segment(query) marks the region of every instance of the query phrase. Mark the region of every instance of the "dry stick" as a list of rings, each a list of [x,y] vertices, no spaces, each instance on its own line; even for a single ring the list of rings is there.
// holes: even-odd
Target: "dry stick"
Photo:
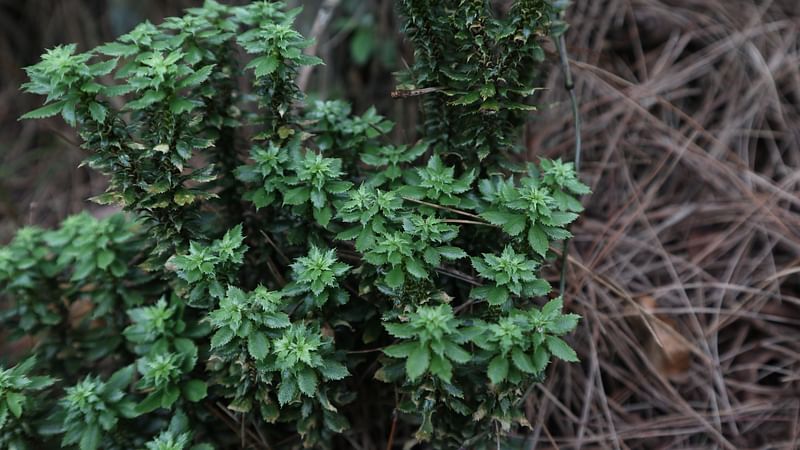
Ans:
[[[581,154],[582,145],[581,138],[581,124],[579,106],[569,63],[564,35],[563,33],[554,39],[558,51],[561,65],[565,80],[565,88],[569,94],[574,124],[575,142],[575,166],[576,176],[580,176]],[[569,238],[564,240],[562,247],[561,270],[559,289],[562,296],[564,295],[566,284],[567,259]]]
[[[319,39],[333,15],[334,11],[340,2],[340,0],[324,0],[318,10],[309,35],[315,41],[308,49],[306,53],[314,56],[319,45]],[[297,78],[297,85],[301,91],[305,91],[312,71],[313,71],[314,65],[302,66]]]
[[[484,221],[480,216],[456,209],[443,206],[409,197],[403,197],[404,201],[405,200],[439,209],[448,211],[478,220],[482,221],[488,225],[495,226]]]

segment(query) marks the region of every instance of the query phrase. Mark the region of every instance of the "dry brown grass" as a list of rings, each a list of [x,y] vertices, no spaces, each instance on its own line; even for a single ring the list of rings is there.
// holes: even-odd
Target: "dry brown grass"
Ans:
[[[537,448],[726,448],[800,448],[800,170],[800,2],[736,0],[580,0],[572,7],[567,41],[582,107],[584,152],[583,177],[593,188],[584,219],[576,226],[568,275],[568,306],[585,317],[573,340],[583,360],[582,366],[557,365],[527,402],[534,429],[528,444]],[[530,127],[530,156],[570,156],[574,138],[560,74],[552,74],[544,101],[557,104]]]

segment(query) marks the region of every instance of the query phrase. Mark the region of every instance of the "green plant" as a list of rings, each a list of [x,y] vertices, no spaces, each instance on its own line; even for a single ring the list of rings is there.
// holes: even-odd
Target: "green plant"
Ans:
[[[284,12],[282,4],[263,2],[231,7],[212,1],[157,26],[146,22],[116,41],[82,54],[73,45],[53,48],[29,72],[25,90],[46,96],[45,106],[24,116],[37,119],[59,114],[79,131],[90,165],[109,176],[109,190],[93,200],[121,207],[127,213],[99,221],[86,214],[67,219],[59,230],[23,229],[0,253],[0,281],[11,306],[1,314],[4,325],[33,340],[40,370],[58,377],[28,384],[0,379],[12,438],[31,447],[128,448],[169,449],[251,446],[259,448],[347,448],[355,432],[394,442],[414,435],[434,448],[492,448],[518,424],[526,425],[520,405],[529,386],[542,380],[551,357],[577,362],[577,355],[561,337],[575,328],[579,317],[562,313],[561,298],[546,302],[552,287],[539,270],[553,260],[552,243],[569,238],[568,227],[582,209],[576,196],[588,193],[569,163],[545,160],[524,164],[512,158],[519,124],[523,123],[543,58],[538,39],[553,31],[551,2],[519,0],[506,15],[498,16],[482,1],[402,1],[397,4],[417,53],[413,65],[401,76],[405,89],[421,90],[426,118],[419,143],[387,143],[393,124],[372,109],[354,116],[346,103],[331,100],[307,103],[294,82],[301,66],[321,62],[302,52],[310,43],[291,27],[298,10]],[[42,389],[52,392],[41,405],[58,411],[45,420],[20,406]]]

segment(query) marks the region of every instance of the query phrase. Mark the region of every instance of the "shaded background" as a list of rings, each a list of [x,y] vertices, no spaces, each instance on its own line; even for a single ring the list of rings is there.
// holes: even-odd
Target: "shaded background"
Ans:
[[[795,0],[576,0],[569,11],[567,40],[583,116],[584,163],[581,176],[595,192],[583,201],[588,210],[574,229],[566,306],[585,317],[572,339],[583,363],[552,365],[546,382],[536,387],[526,405],[533,428],[525,442],[527,448],[667,449],[672,448],[800,448],[800,2]],[[28,224],[52,226],[68,214],[94,207],[85,199],[104,190],[103,178],[77,166],[83,157],[75,136],[58,118],[22,123],[15,118],[39,104],[36,98],[18,93],[25,74],[20,68],[36,62],[43,48],[74,41],[87,50],[126,31],[145,18],[157,22],[200,0],[0,0],[0,242],[6,242],[15,228]],[[397,136],[413,136],[415,100],[391,100],[392,74],[412,55],[398,34],[392,0],[326,0],[332,17],[320,30],[318,52],[327,65],[316,69],[308,84],[314,96],[348,98],[359,113],[372,104],[398,123]],[[562,79],[551,49],[547,89],[538,99],[543,112],[531,116],[523,137],[528,157],[571,157],[574,137]],[[297,26],[308,35],[319,15],[321,1],[294,2],[306,6]],[[353,439],[353,445],[369,450],[373,444]]]

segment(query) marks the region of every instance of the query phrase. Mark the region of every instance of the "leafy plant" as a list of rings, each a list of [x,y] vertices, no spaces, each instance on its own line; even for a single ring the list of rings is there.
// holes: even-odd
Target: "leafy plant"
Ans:
[[[26,91],[45,96],[45,106],[23,116],[26,120],[60,115],[79,131],[89,166],[109,176],[109,190],[92,200],[121,208],[125,213],[98,220],[85,213],[66,220],[57,231],[26,227],[0,253],[0,285],[9,305],[0,316],[14,338],[29,337],[36,357],[0,373],[0,443],[30,447],[186,449],[231,448],[348,448],[359,432],[370,442],[416,438],[433,448],[495,448],[516,425],[527,425],[520,405],[529,386],[545,378],[552,357],[573,363],[579,358],[563,337],[576,327],[579,317],[565,312],[542,271],[556,255],[549,247],[571,236],[568,228],[582,210],[578,196],[588,193],[571,164],[552,159],[521,165],[515,156],[519,127],[531,109],[539,73],[546,70],[540,38],[564,28],[551,20],[555,2],[518,0],[507,14],[497,16],[485,1],[398,1],[406,34],[415,46],[415,60],[400,76],[399,96],[422,95],[424,117],[418,142],[389,142],[393,124],[372,108],[356,115],[345,101],[306,101],[295,82],[301,67],[322,62],[303,52],[310,42],[291,27],[299,10],[285,11],[281,3],[259,2],[234,7],[209,1],[157,26],[146,22],[117,40],[81,54],[73,44],[50,49],[28,72]]]

